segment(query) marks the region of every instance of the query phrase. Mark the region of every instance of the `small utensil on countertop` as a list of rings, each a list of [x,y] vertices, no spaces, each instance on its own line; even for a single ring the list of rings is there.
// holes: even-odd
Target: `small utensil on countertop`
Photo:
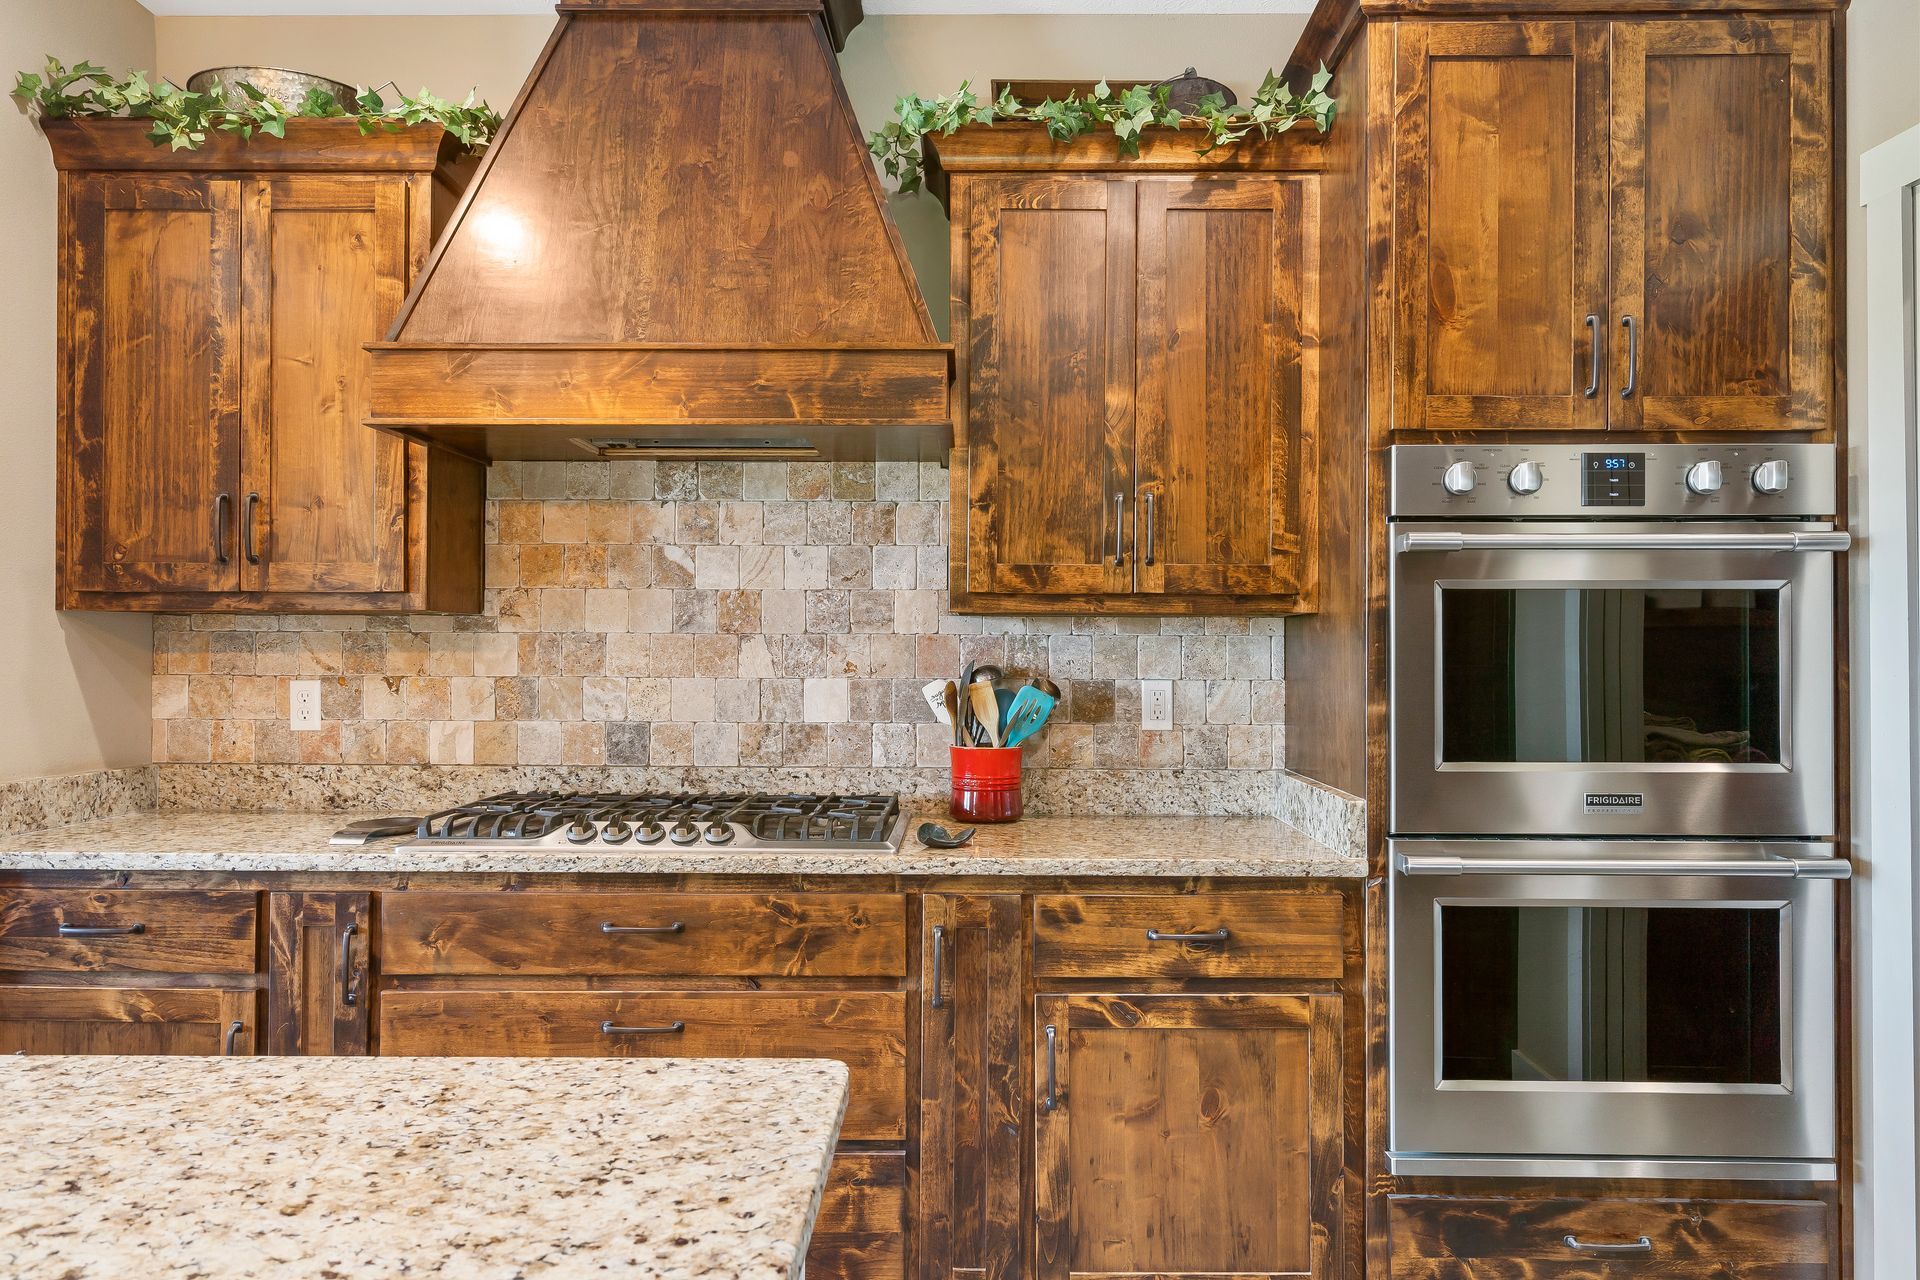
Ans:
[[[376,839],[415,834],[421,820],[415,816],[393,816],[360,820],[352,823],[333,834],[329,845],[347,847],[363,846]]]
[[[984,734],[990,746],[998,748],[1002,745],[1000,733],[1000,710],[993,685],[983,682],[975,682],[969,686],[967,691],[970,708],[970,720],[977,725]]]
[[[962,847],[969,843],[976,833],[976,828],[972,827],[963,828],[957,832],[950,831],[939,824],[931,822],[924,822],[916,829],[916,835],[922,844],[928,847],[946,849],[953,849]]]
[[[1016,746],[1029,738],[1042,727],[1056,705],[1056,700],[1038,688],[1030,685],[1019,690],[1008,713],[1005,728],[1004,745]]]

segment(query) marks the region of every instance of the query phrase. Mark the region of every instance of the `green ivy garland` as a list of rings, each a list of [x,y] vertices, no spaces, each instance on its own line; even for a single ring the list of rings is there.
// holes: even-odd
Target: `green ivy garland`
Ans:
[[[1234,145],[1256,131],[1263,139],[1285,131],[1302,121],[1311,121],[1323,134],[1332,126],[1337,105],[1325,90],[1332,74],[1322,65],[1305,93],[1297,95],[1270,70],[1250,104],[1228,108],[1218,92],[1201,100],[1190,114],[1169,105],[1169,87],[1138,85],[1117,94],[1103,80],[1085,97],[1070,93],[1064,101],[1049,99],[1036,106],[1025,105],[1006,92],[990,104],[979,103],[966,82],[953,94],[932,98],[909,95],[897,100],[894,118],[868,138],[869,149],[902,192],[918,191],[923,183],[921,141],[928,134],[950,135],[963,125],[1008,120],[1043,123],[1052,138],[1067,143],[1104,125],[1110,127],[1125,155],[1138,156],[1142,131],[1150,127],[1204,126],[1196,140],[1195,153],[1204,155],[1220,147]]]
[[[503,117],[471,92],[462,103],[438,98],[423,89],[418,96],[400,95],[397,104],[388,105],[378,90],[357,88],[351,103],[342,103],[326,90],[312,89],[292,106],[276,100],[249,82],[239,83],[245,100],[233,105],[220,93],[191,93],[164,80],[154,83],[143,70],[116,79],[101,66],[84,61],[69,69],[49,55],[43,74],[20,72],[11,95],[25,112],[48,118],[130,117],[150,121],[147,137],[174,150],[199,148],[213,131],[236,133],[249,140],[256,132],[284,138],[286,121],[295,118],[355,118],[363,135],[425,123],[438,123],[466,147],[483,146],[497,133]]]

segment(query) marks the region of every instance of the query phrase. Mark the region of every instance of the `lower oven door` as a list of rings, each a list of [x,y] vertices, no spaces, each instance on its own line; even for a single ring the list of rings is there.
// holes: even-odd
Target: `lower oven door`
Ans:
[[[1394,841],[1390,887],[1390,1166],[1395,1173],[1473,1173],[1514,1176],[1829,1178],[1835,1161],[1835,886],[1849,868],[1825,843],[1727,845],[1563,841]]]
[[[1391,583],[1391,832],[1411,836],[1553,836],[1579,831],[1605,838],[1823,839],[1834,835],[1834,574],[1847,534],[1814,523],[1561,522],[1491,524],[1395,523]]]

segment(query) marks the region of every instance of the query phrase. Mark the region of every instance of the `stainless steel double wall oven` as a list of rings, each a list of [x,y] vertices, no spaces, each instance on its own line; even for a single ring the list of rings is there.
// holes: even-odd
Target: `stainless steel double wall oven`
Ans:
[[[1646,445],[1625,449],[1562,445],[1397,447],[1392,453],[1390,722],[1392,1167],[1399,1172],[1808,1178],[1831,1176],[1834,1157],[1834,884],[1849,868],[1835,855],[1834,581],[1848,535],[1836,529],[1837,483],[1831,445]]]

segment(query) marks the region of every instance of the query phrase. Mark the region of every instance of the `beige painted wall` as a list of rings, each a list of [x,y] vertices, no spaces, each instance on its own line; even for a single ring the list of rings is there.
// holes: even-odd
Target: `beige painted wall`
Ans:
[[[944,94],[969,79],[984,98],[991,78],[1155,78],[1177,74],[1190,64],[1248,96],[1268,69],[1283,65],[1306,19],[1301,15],[1179,17],[1014,16],[1010,17],[869,17],[852,35],[841,60],[848,91],[863,128],[873,130],[887,119],[895,99],[905,93]],[[472,86],[503,111],[514,98],[554,23],[545,16],[456,18],[298,18],[164,17],[157,20],[159,71],[177,81],[207,66],[242,63],[294,66],[355,83],[394,82],[411,93],[424,85],[442,96],[458,96]],[[948,281],[947,224],[937,202],[924,196],[895,199],[894,212],[935,319],[945,331]]]
[[[0,237],[6,246],[8,305],[0,311],[0,380],[10,408],[4,444],[0,444],[0,682],[0,780],[146,763],[150,742],[151,628],[145,618],[58,613],[53,606],[55,407],[56,176],[45,141],[25,120],[7,111],[0,120]],[[115,68],[151,66],[154,55],[154,19],[134,0],[9,0],[0,28],[0,70],[37,69],[49,53],[71,63],[87,58]]]

